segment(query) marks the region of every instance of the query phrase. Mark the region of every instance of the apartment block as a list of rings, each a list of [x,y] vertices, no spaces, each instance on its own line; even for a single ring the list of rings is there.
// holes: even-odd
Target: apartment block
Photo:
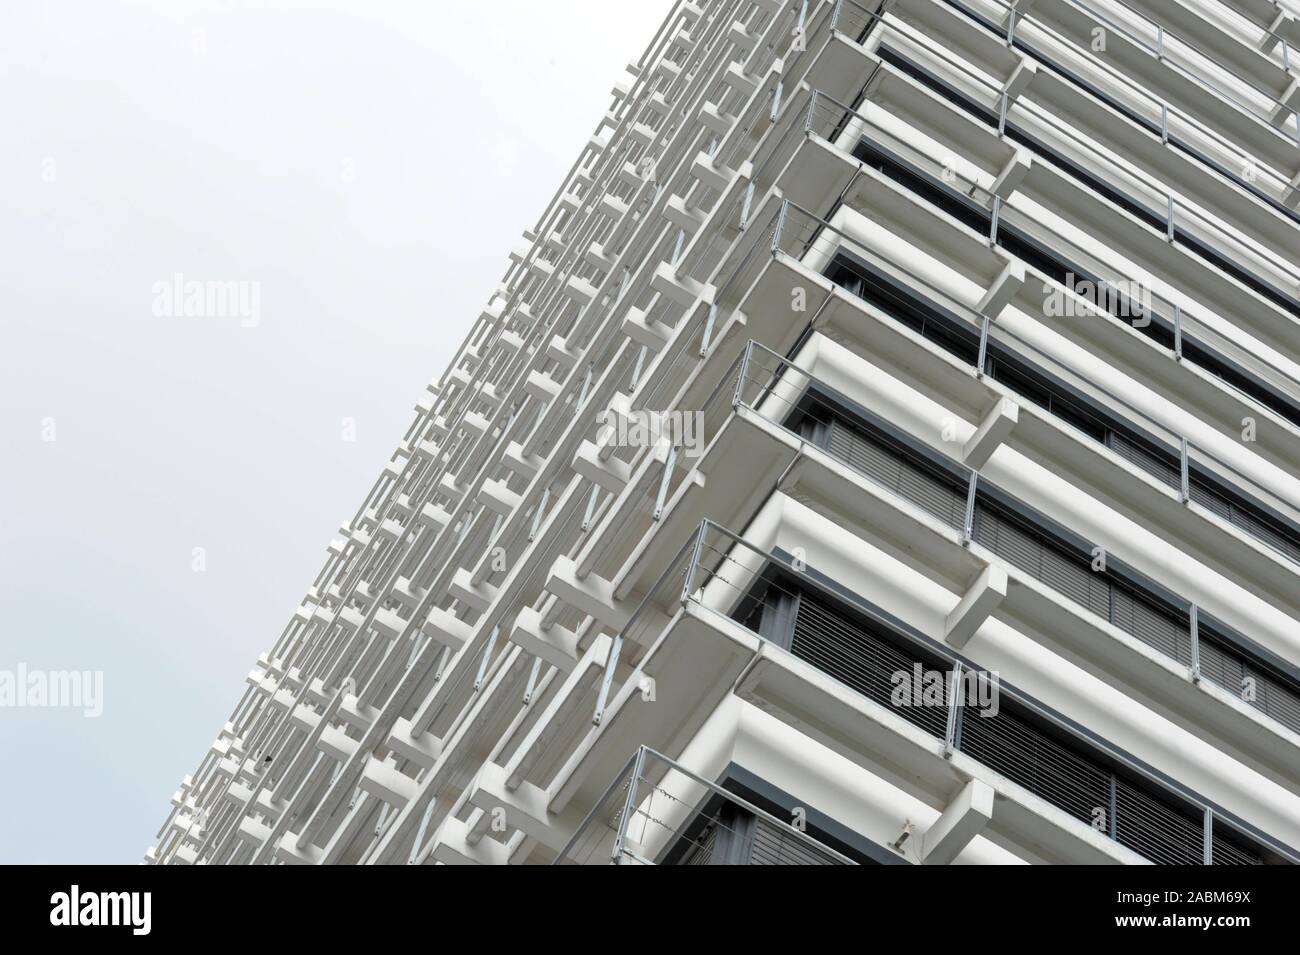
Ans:
[[[1290,864],[1300,861],[1300,105],[1298,12],[1268,0],[698,0],[677,3],[626,76],[554,198],[523,241],[448,369],[420,397],[409,429],[273,647],[256,662],[234,712],[178,791],[146,862],[164,864]]]

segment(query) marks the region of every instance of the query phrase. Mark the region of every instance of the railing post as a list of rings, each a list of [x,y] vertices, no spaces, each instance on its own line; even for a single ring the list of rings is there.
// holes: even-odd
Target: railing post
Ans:
[[[492,652],[499,634],[500,627],[495,627],[484,650],[473,686],[473,690],[476,691],[480,689],[486,674],[487,667],[490,661]]]
[[[747,343],[741,359],[733,400],[733,409],[739,407],[743,402],[743,393],[744,385],[747,379],[748,367],[754,346],[754,342],[751,338]]]
[[[820,91],[814,89],[809,98],[808,110],[805,119],[805,132],[811,132],[813,129],[813,124],[818,96]]]
[[[589,529],[593,519],[596,505],[600,492],[600,486],[594,483],[588,500],[580,530],[584,532]]]
[[[411,847],[408,857],[408,864],[416,864],[418,860],[418,853],[423,844],[427,829],[436,801],[431,797],[419,824],[416,837]]]
[[[1011,48],[1014,44],[1016,23],[1017,23],[1017,10],[1012,6],[1008,19],[1008,23],[1006,37],[1006,45]]]
[[[534,541],[537,535],[542,517],[548,502],[549,492],[549,488],[544,488],[539,502],[534,514],[532,525],[528,538],[529,543]]]
[[[1212,807],[1206,806],[1204,813],[1203,832],[1203,865],[1213,865],[1213,827],[1214,815]]]
[[[703,358],[707,356],[712,332],[717,314],[717,303],[711,303],[702,336],[699,352],[699,357]]]
[[[956,748],[959,715],[962,697],[961,687],[963,679],[964,665],[958,660],[954,665],[950,675],[950,683],[948,689],[948,708],[943,751],[943,758],[948,759]]]
[[[978,472],[972,470],[969,480],[961,541],[963,547],[972,540],[977,491]]]
[[[1195,685],[1201,681],[1200,664],[1199,631],[1199,614],[1197,605],[1193,602],[1189,609],[1190,662],[1189,671],[1190,678]]]
[[[632,769],[628,787],[628,791],[620,817],[619,825],[612,848],[611,857],[611,864],[619,864],[621,858],[631,816],[636,804],[636,796],[644,769],[646,748],[643,744],[638,750]]]
[[[746,227],[751,206],[755,187],[755,183],[751,180],[747,185],[743,201],[739,226],[740,231],[744,231]]]
[[[982,319],[977,361],[976,373],[978,377],[982,378],[985,374],[985,370],[987,357],[987,349],[991,320],[990,316],[984,315]]]
[[[587,367],[577,404],[578,409],[585,404],[591,381],[593,372],[592,365],[589,363]]]
[[[1167,241],[1173,242],[1175,231],[1175,202],[1173,194],[1171,192],[1168,197],[1167,212],[1167,233],[1166,235]]]
[[[780,250],[780,239],[785,223],[789,206],[789,199],[783,199],[777,217],[774,227],[771,245],[771,252],[774,254]]]
[[[1108,792],[1107,824],[1109,839],[1117,840],[1117,807],[1118,803],[1117,776],[1112,772],[1109,777]]]
[[[694,578],[698,565],[703,546],[704,537],[707,531],[708,521],[704,520],[696,531],[696,537],[684,579],[681,601],[684,605],[694,588]]]
[[[522,701],[523,705],[527,706],[530,702],[535,691],[538,678],[540,674],[540,670],[542,662],[542,657],[535,657]]]
[[[843,3],[843,0],[837,0],[833,9],[830,21],[829,27],[832,32],[837,30],[841,11]]]
[[[995,196],[992,211],[990,223],[989,242],[991,246],[997,245],[997,240],[1000,212],[1003,199],[999,196]]]
[[[613,638],[606,660],[593,716],[593,725],[600,725],[608,699],[619,657],[621,653],[622,637],[621,633]]]
[[[1174,356],[1176,361],[1182,361],[1182,316],[1181,307],[1178,303],[1174,303]]]
[[[634,389],[639,381],[643,370],[644,362],[648,350],[648,346],[643,345],[640,350],[632,374],[631,385]]]
[[[998,132],[999,136],[1005,135],[1005,132],[1009,109],[1009,95],[1005,92],[1003,92],[1000,100],[999,113]]]
[[[1161,138],[1163,144],[1167,144],[1169,140],[1168,115],[1168,107],[1166,103],[1161,103]]]
[[[658,490],[652,519],[657,522],[661,519],[664,509],[667,491],[675,468],[677,449],[676,444],[672,444],[667,458],[664,465],[663,472]]]
[[[1188,440],[1185,436],[1180,439],[1180,494],[1182,503],[1187,503],[1190,499],[1189,458],[1189,447]]]

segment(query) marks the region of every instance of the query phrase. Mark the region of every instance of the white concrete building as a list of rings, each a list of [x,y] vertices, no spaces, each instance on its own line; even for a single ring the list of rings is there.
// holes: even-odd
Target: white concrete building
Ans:
[[[700,0],[677,4],[629,75],[448,369],[420,400],[411,427],[278,640],[249,674],[244,695],[193,775],[184,779],[147,861],[162,863],[1292,863],[1300,859],[1300,129],[1300,24],[1286,3],[1250,0]]]

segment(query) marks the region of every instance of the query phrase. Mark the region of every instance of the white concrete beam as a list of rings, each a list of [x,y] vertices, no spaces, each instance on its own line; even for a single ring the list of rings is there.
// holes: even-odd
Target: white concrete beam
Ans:
[[[595,574],[587,574],[580,582],[576,575],[576,564],[572,558],[561,554],[556,560],[547,579],[546,590],[570,605],[591,616],[595,617],[612,630],[619,631],[625,627],[635,607],[628,602],[615,597],[613,584]]]
[[[991,192],[1005,200],[1009,198],[1015,191],[1031,169],[1033,164],[1032,158],[1028,152],[1022,149],[1017,149],[1015,153],[999,173],[991,187]]]
[[[473,575],[470,570],[462,568],[457,570],[448,588],[450,594],[480,613],[487,611],[498,589],[485,582],[476,585],[473,581]]]
[[[1007,595],[1008,579],[1005,570],[994,565],[987,565],[945,620],[945,641],[956,648],[962,648]]]
[[[449,865],[508,865],[510,847],[492,839],[479,839],[472,846],[469,841],[469,824],[449,815],[440,826],[433,839],[429,858],[424,861],[427,865],[430,860]]]
[[[970,780],[934,823],[922,835],[919,855],[924,865],[949,865],[983,829],[993,816],[994,792],[990,786],[980,780]]]
[[[381,761],[371,757],[366,764],[359,782],[360,789],[399,809],[403,807],[417,795],[419,786],[415,780],[399,771],[390,760]]]
[[[1003,88],[1009,103],[1014,103],[1025,91],[1036,76],[1037,69],[1035,65],[1027,59],[1022,58]]]
[[[428,614],[425,622],[421,628],[421,632],[437,643],[450,648],[453,652],[457,651],[472,637],[474,629],[470,624],[457,618],[444,608],[433,608]]]
[[[1010,260],[991,284],[976,306],[978,312],[994,320],[1010,302],[1025,283],[1025,273],[1023,264],[1017,260]]]
[[[541,627],[541,611],[527,606],[517,614],[510,639],[529,653],[558,668],[565,673],[572,671],[580,655],[578,634],[555,623],[548,630]]]
[[[978,470],[984,466],[998,446],[1004,442],[1018,421],[1018,405],[1010,399],[1001,398],[984,417],[976,431],[964,444],[962,450],[962,461],[973,469]]]
[[[601,459],[598,448],[594,443],[584,440],[575,453],[572,464],[574,471],[606,490],[616,494],[622,491],[632,476],[632,466],[610,455],[605,461]]]

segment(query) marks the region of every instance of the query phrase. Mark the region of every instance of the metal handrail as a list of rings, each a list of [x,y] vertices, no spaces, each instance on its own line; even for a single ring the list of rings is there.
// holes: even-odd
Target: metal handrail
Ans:
[[[1149,44],[1140,36],[1126,29],[1114,20],[1089,6],[1082,0],[1064,0],[1069,4],[1081,10],[1098,21],[1102,21],[1122,33],[1157,57],[1163,57],[1166,52],[1166,41],[1171,38],[1194,52],[1220,69],[1237,79],[1264,98],[1294,114],[1296,110],[1256,86],[1246,78],[1238,74],[1208,51],[1173,31],[1136,8],[1126,0],[1111,0],[1150,26],[1158,38],[1154,44]],[[1289,69],[1290,47],[1285,37],[1264,28],[1264,34],[1278,41],[1282,46],[1283,69]],[[1226,96],[1232,96],[1232,92],[1220,88],[1206,77],[1183,71],[1192,80]]]
[[[1160,198],[1156,206],[1148,209],[1150,215],[1168,218],[1167,233],[1172,236],[1177,217],[1180,212],[1225,241],[1248,248],[1252,254],[1287,276],[1293,284],[1291,288],[1279,288],[1280,293],[1300,302],[1296,290],[1300,283],[1300,265],[1294,264],[1247,236],[1236,234],[1215,222],[1179,196],[1164,183],[1117,159],[1085,139],[1055,116],[1035,104],[1019,100],[1016,105],[1075,147],[1083,154],[1098,161],[1112,171],[1106,180],[1127,193],[1131,199],[1146,207],[1146,203],[1141,197],[1134,197],[1125,184],[1133,179]],[[972,70],[961,61],[935,46],[927,36],[908,26],[889,22],[886,27],[908,40],[925,48],[928,55],[934,56],[969,82],[987,90],[993,103],[997,103],[1001,122],[1005,123],[1009,108],[1007,96],[998,85]],[[1290,184],[1280,174],[1277,179],[1284,187]]]
[[[1169,134],[1169,117],[1174,116],[1201,135],[1213,141],[1217,147],[1235,156],[1241,168],[1250,167],[1263,170],[1278,181],[1285,187],[1290,183],[1287,177],[1257,163],[1253,156],[1201,122],[1154,96],[1146,90],[1132,82],[1129,77],[1105,64],[1097,63],[1098,68],[1106,70],[1111,79],[1139,98],[1144,98],[1155,105],[1155,113],[1165,136]],[[1250,191],[1248,181],[1234,172],[1226,172],[1215,165],[1210,164],[1199,152],[1189,149],[1188,153],[1213,171],[1226,175]],[[964,0],[945,0],[951,5],[964,12],[978,23],[984,22],[982,16],[970,8]],[[1040,22],[1037,27],[1065,44],[1073,46],[1071,42]],[[1005,5],[1004,0],[993,0]]]
[[[1084,749],[1118,765],[1142,782],[1145,791],[1159,794],[1203,813],[1205,819],[1217,822],[1226,815],[1201,795],[1184,786],[1172,784],[1126,752],[1106,741],[1085,737],[1062,715],[1004,682],[999,683],[1001,697],[1017,703],[1023,710],[1053,727],[1058,733],[1081,744]],[[800,585],[839,604],[849,601],[858,610],[877,620],[908,644],[921,647],[923,638],[906,631],[900,631],[895,623],[881,620],[876,609],[854,597],[848,598],[830,583],[813,576],[803,567],[764,552],[740,535],[706,519],[694,535],[701,543],[708,532],[716,532],[726,543],[712,550],[726,558],[721,547],[740,548],[748,552],[764,565],[770,565],[797,579]],[[954,667],[955,680],[960,680],[961,669],[969,664],[952,650],[940,644],[927,645],[922,648],[930,655],[942,658]],[[1294,849],[1261,832],[1252,839],[1291,861],[1300,859]],[[724,610],[688,596],[701,608],[743,626]],[[963,749],[958,739],[950,737],[945,740],[945,753]],[[697,557],[689,571],[688,580],[694,581],[703,547],[696,546]],[[961,706],[960,695],[945,694],[948,707]],[[747,567],[747,575],[757,580],[762,574]],[[746,626],[749,631],[762,639],[762,634]],[[1235,830],[1240,825],[1234,821],[1228,824]],[[1207,848],[1205,862],[1210,863],[1210,854]]]
[[[618,821],[610,854],[610,862],[617,865],[627,859],[639,864],[656,864],[629,849],[629,829],[632,819],[640,815],[669,831],[663,847],[670,849],[683,838],[683,830],[696,820],[707,797],[702,796],[692,807],[675,794],[666,792],[648,776],[651,761],[663,767],[663,777],[675,772],[711,796],[717,797],[779,828],[782,833],[833,864],[858,865],[856,861],[817,840],[798,828],[648,746],[642,744],[609,784],[552,862],[558,866],[573,857],[575,850],[602,811],[611,808],[616,796],[626,792],[617,813]],[[640,809],[639,790],[643,782],[648,783],[653,791],[661,792],[685,806],[684,821],[670,829],[667,823]]]
[[[1266,488],[1216,452],[1177,429],[1154,419],[1123,397],[1090,378],[1081,390],[1094,392],[1111,402],[1136,424],[1136,430],[1153,432],[1167,444],[1171,452],[1179,455],[1182,472],[1188,472],[1190,459],[1198,454],[1218,466],[1218,474],[1211,473],[1228,486],[1236,488],[1247,499],[1255,498],[1293,523],[1300,524],[1300,504],[1275,491]],[[817,240],[808,236],[832,233],[839,245],[858,246],[852,237],[789,200],[785,200],[782,206],[789,206],[783,224],[783,233],[796,233],[796,245],[805,251]],[[973,333],[981,335],[981,357],[985,354],[984,344],[990,332],[990,323],[965,303],[955,299],[925,276],[898,260],[889,259],[890,265],[897,269],[952,312],[965,315]],[[1078,380],[1079,376],[1060,361],[1004,325],[999,325],[996,334],[1015,340],[1016,347],[1050,363],[1051,371]],[[1297,557],[1256,535],[1250,535],[1294,562]],[[782,241],[782,231],[775,236],[778,243]],[[1084,433],[1064,422],[1073,431]],[[976,373],[982,373],[982,368],[976,366]]]
[[[1003,217],[1022,214],[973,181],[950,169],[945,169],[942,176],[934,176],[935,184],[963,203],[972,201],[992,212],[996,210]],[[903,142],[862,114],[836,101],[824,93],[818,93],[812,100],[813,105],[830,102],[846,117],[851,117],[876,130],[878,137],[873,144],[884,147],[883,137],[888,137],[890,150],[897,156],[904,154],[907,161],[924,169],[928,165],[937,167],[938,163],[909,144]],[[1141,283],[1154,304],[1154,313],[1179,331],[1191,324],[1216,336],[1213,327],[1197,319],[1180,306],[1152,292],[1145,283]],[[1280,366],[1266,356],[1249,350],[1248,355],[1278,379],[1277,384],[1290,391],[1292,401],[1300,394],[1300,376]],[[1047,235],[1055,246],[1074,251],[1091,259],[1092,255],[1054,229],[1037,220],[1032,220],[1035,232]],[[1118,279],[1107,278],[1111,283],[1134,285],[1135,281],[1122,277]],[[835,126],[843,125],[843,118],[837,118]],[[1181,358],[1181,351],[1176,349],[1175,356]]]
[[[1094,20],[1117,31],[1154,56],[1163,59],[1163,51],[1159,44],[1153,46],[1122,24],[1086,5],[1080,0],[1063,0]],[[1180,67],[1179,72],[1211,92],[1219,94],[1231,102],[1240,112],[1247,113],[1257,120],[1262,118],[1230,92],[1204,78]],[[1028,18],[1034,20],[1035,26],[1060,38],[1060,33],[1042,23],[1035,15],[1031,6],[1027,13],[1020,13],[1005,0],[988,0],[1008,11],[1007,19],[1009,35],[1013,35],[1016,21]],[[1174,38],[1230,74],[1235,75],[1215,59],[1137,11],[1132,12],[1150,22],[1156,30]],[[1273,102],[1275,106],[1290,112],[1295,121],[1296,133],[1290,138],[1300,141],[1300,112],[1262,90],[1256,90],[1260,96]],[[1171,104],[1148,92],[1142,91],[1151,99],[1160,104],[1162,108],[1177,111]],[[1102,65],[1107,72],[1116,76],[1124,76],[1120,71]],[[1136,84],[1125,77],[1125,84],[1136,88]],[[1271,129],[1278,129],[1270,123],[1265,123]]]

